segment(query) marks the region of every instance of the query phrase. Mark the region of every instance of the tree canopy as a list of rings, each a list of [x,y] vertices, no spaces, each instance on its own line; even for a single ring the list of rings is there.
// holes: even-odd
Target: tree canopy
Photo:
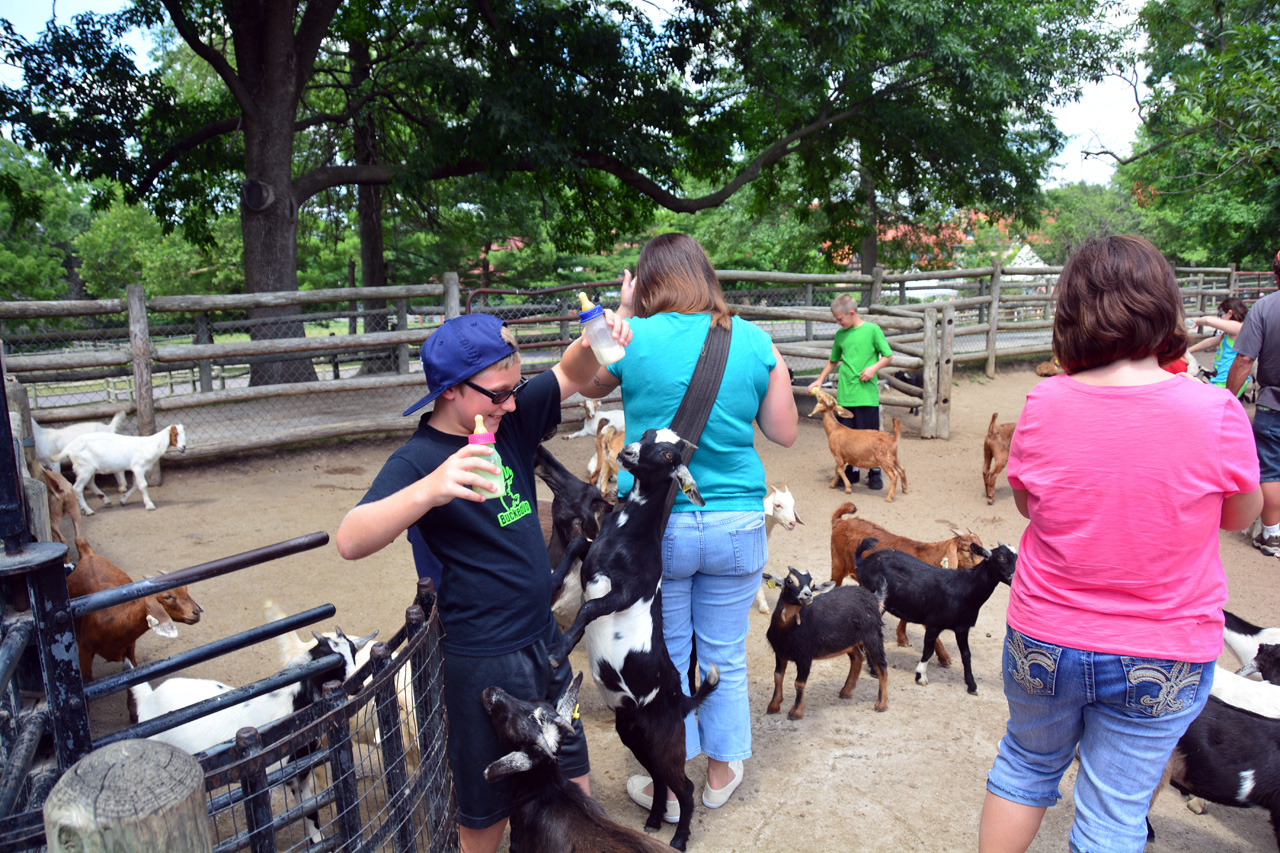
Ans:
[[[231,5],[200,0],[138,0],[115,15],[86,15],[50,27],[31,43],[0,24],[0,52],[23,71],[22,85],[0,91],[0,115],[22,144],[42,150],[53,164],[89,178],[108,178],[195,239],[210,239],[218,215],[239,208],[246,291],[296,289],[300,210],[344,185],[393,184],[401,215],[441,223],[440,203],[484,205],[487,223],[520,222],[498,205],[508,187],[556,215],[545,225],[556,246],[602,248],[647,223],[658,208],[684,213],[712,209],[751,186],[743,210],[790,209],[796,221],[833,246],[853,246],[879,222],[960,208],[1034,219],[1044,169],[1062,141],[1047,110],[1105,72],[1118,40],[1103,24],[1108,0],[706,0],[679,4],[659,20],[646,4],[612,0],[446,3],[439,0],[249,0]],[[163,26],[173,47],[150,70],[139,70],[120,37],[131,28]],[[376,156],[360,158],[355,141],[359,125],[376,132]],[[469,177],[483,190],[468,203],[459,195]],[[175,58],[178,44],[200,59],[184,65]],[[261,334],[290,334],[286,323]]]

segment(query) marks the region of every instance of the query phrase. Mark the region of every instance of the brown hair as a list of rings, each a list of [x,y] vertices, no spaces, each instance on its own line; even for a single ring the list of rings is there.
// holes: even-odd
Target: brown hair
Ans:
[[[1155,356],[1161,365],[1175,360],[1185,353],[1188,339],[1179,291],[1172,267],[1151,243],[1138,236],[1116,236],[1090,239],[1068,258],[1056,287],[1057,304],[1053,330],[1053,351],[1064,371],[1069,374],[1119,361]]]
[[[637,277],[635,304],[638,317],[648,317],[660,312],[672,312],[684,314],[710,313],[714,324],[727,328],[731,325],[731,315],[713,267],[701,245],[693,238],[685,234],[674,232],[655,237],[642,248],[637,264]]]
[[[1273,273],[1278,277],[1280,277],[1280,251],[1278,251],[1274,259],[1273,259],[1271,268]]]
[[[1244,321],[1248,313],[1248,307],[1239,297],[1228,297],[1223,300],[1219,306],[1220,312],[1229,312],[1233,320],[1240,322]]]

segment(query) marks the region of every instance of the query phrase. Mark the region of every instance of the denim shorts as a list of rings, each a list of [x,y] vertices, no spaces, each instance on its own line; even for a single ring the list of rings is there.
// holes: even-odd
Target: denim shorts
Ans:
[[[483,778],[485,767],[508,752],[500,746],[480,697],[481,691],[494,684],[514,696],[531,701],[545,700],[554,706],[574,676],[567,659],[553,671],[548,661],[550,643],[559,643],[562,635],[554,621],[549,619],[547,633],[544,638],[520,650],[499,656],[477,657],[445,653],[443,664],[444,695],[449,725],[447,748],[458,804],[458,824],[473,829],[484,829],[510,816],[512,803],[509,781],[505,779],[490,783]],[[562,740],[559,756],[562,770],[569,779],[587,775],[589,768],[587,747],[580,720],[573,720],[575,734]]]
[[[1040,641],[1007,628],[1003,659],[1004,687],[1011,715],[988,781],[987,790],[1003,799],[1034,807],[1052,806],[1059,798],[1058,784],[1079,745],[1080,765],[1073,792],[1076,810],[1068,847],[1077,853],[1141,853],[1146,842],[1145,820],[1151,796],[1174,747],[1207,702],[1213,678],[1213,663],[1194,663],[1084,651]]]
[[[1265,483],[1280,481],[1280,412],[1257,406],[1253,422],[1253,429],[1260,466],[1260,481]]]

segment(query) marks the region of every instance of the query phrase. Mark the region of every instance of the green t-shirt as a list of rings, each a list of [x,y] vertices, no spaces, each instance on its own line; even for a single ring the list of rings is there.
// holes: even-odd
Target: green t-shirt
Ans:
[[[829,361],[839,363],[837,399],[839,405],[847,407],[880,405],[877,381],[863,382],[859,378],[862,370],[878,361],[882,357],[891,356],[892,352],[880,327],[876,324],[865,321],[858,327],[837,330]]]

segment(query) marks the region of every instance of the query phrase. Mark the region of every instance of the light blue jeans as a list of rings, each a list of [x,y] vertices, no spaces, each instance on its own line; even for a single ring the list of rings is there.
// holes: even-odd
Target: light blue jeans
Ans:
[[[987,790],[1003,799],[1034,807],[1052,806],[1060,797],[1058,785],[1079,744],[1080,766],[1073,791],[1076,813],[1069,839],[1069,849],[1077,853],[1141,853],[1146,843],[1145,821],[1150,798],[1175,745],[1207,703],[1213,679],[1213,663],[1194,663],[1091,652],[1039,641],[1007,627],[1003,659],[1004,687],[1010,710],[1010,720],[988,780]]]
[[[751,607],[768,557],[763,510],[759,511],[680,512],[671,514],[662,543],[663,579],[661,589],[664,638],[671,658],[681,676],[682,688],[688,693],[687,673],[693,638],[696,634],[698,666],[703,679],[712,663],[719,668],[720,684],[695,714],[686,717],[686,754],[690,759],[701,753],[721,761],[743,760],[751,756],[751,736],[747,689],[746,642]]]

